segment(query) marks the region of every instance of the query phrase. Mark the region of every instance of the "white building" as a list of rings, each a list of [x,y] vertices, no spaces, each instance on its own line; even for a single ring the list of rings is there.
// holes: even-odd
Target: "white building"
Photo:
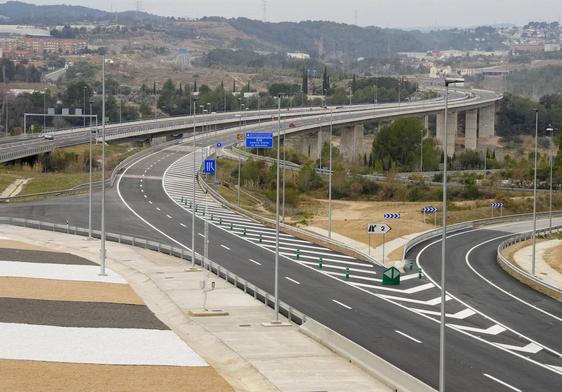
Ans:
[[[309,59],[310,59],[310,55],[306,53],[298,52],[289,52],[288,54],[287,52],[287,57],[294,59],[304,60]]]

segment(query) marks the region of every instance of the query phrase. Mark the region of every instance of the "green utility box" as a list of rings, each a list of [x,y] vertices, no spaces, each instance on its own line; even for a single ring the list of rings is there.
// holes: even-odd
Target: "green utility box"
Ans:
[[[400,272],[397,268],[393,267],[391,267],[387,269],[386,268],[383,274],[383,282],[382,280],[383,285],[399,285],[400,283]]]

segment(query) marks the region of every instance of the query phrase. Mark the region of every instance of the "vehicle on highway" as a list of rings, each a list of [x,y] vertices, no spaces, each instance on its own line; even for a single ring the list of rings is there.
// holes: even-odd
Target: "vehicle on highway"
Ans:
[[[51,133],[47,133],[49,134],[44,134],[43,137],[45,140],[54,140],[55,138],[53,134]]]
[[[296,126],[292,121],[289,125],[289,128],[296,128]]]

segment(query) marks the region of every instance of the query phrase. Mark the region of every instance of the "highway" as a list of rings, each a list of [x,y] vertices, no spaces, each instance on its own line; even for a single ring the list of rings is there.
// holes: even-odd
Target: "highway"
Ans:
[[[490,229],[450,234],[447,278],[449,282],[447,353],[447,388],[451,391],[555,391],[562,382],[562,362],[558,353],[562,351],[555,332],[562,326],[560,304],[539,295],[507,277],[496,267],[494,250],[500,237],[526,228],[521,223]],[[433,281],[439,281],[438,256],[439,243],[428,242],[412,250],[410,254],[428,274],[428,278],[419,280],[415,271],[406,274],[400,287],[382,287],[380,280],[383,269],[284,234],[281,238],[280,298],[284,301],[432,386],[437,388],[439,336],[439,289]],[[130,166],[121,176],[116,187],[108,193],[107,230],[158,239],[189,249],[191,244],[191,209],[179,203],[182,196],[191,197],[192,185],[189,175],[193,165],[190,146],[171,147],[148,156]],[[223,208],[215,202],[209,201],[209,258],[269,292],[273,292],[273,231]],[[24,217],[62,223],[67,219],[83,228],[87,223],[87,197],[79,196],[67,199],[0,206],[0,215]],[[197,188],[196,251],[202,253],[203,247],[203,193]],[[199,142],[201,146],[213,144],[220,139],[225,145],[234,141],[225,135]],[[507,295],[480,277],[475,271],[511,294]],[[324,269],[317,268],[319,256],[324,258]],[[343,271],[350,267],[350,280],[345,280]],[[198,163],[204,156],[199,148],[196,155]],[[474,271],[466,264],[467,257]]]
[[[148,120],[119,124],[106,125],[106,141],[135,138],[147,138],[160,133],[178,133],[192,129],[195,124],[199,128],[204,125],[214,127],[236,127],[242,117],[245,122],[259,122],[268,123],[272,128],[275,124],[274,119],[277,115],[277,110],[270,109],[258,111],[217,113],[201,115]],[[325,108],[300,108],[284,109],[281,113],[282,118],[292,118],[299,121],[309,118],[307,125],[291,131],[295,132],[313,128],[320,122],[326,122],[326,114],[333,112],[334,124],[339,125],[375,119],[385,119],[403,115],[412,115],[436,112],[444,108],[443,97],[436,99],[399,104],[394,103],[371,105],[359,105]],[[27,138],[20,136],[4,138],[0,139],[0,162],[4,162],[50,151],[56,148],[88,143],[91,131],[95,130],[87,127],[53,132],[54,140],[48,140],[41,137]],[[459,90],[450,92],[450,108],[472,108],[501,99],[501,97],[492,92],[479,90],[475,93],[469,93]],[[98,133],[98,142],[100,138]]]

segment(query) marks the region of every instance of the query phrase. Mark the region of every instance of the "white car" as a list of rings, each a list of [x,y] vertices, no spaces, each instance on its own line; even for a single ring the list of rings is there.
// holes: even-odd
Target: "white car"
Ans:
[[[50,134],[44,134],[43,137],[45,140],[54,140],[55,138],[53,134],[49,133]]]

